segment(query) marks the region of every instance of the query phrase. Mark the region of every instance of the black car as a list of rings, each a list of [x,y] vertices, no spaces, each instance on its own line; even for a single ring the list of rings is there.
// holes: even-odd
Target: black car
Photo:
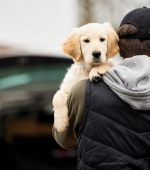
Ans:
[[[72,169],[70,170],[76,169],[76,150],[72,150],[68,151],[64,150],[57,145],[52,136],[53,113],[52,108],[52,98],[54,94],[58,88],[68,68],[71,64],[71,60],[60,57],[44,56],[35,56],[31,55],[24,56],[19,55],[15,56],[1,57],[0,60],[0,158],[0,168],[1,170],[10,168],[16,170],[51,170],[57,170],[61,169],[63,170]]]

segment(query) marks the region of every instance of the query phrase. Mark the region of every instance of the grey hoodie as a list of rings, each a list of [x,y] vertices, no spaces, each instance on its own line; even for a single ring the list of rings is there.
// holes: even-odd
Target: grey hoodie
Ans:
[[[150,108],[150,57],[149,57],[145,55],[137,55],[139,56],[134,56],[131,58],[124,59],[120,64],[114,67],[103,76],[103,79],[106,84],[123,100],[127,103],[133,108],[139,110],[149,110]]]

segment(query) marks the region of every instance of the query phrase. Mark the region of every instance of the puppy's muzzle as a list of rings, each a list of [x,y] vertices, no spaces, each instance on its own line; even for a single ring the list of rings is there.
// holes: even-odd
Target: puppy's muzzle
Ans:
[[[93,51],[92,54],[94,63],[95,62],[99,62],[100,61],[101,53],[100,51]]]

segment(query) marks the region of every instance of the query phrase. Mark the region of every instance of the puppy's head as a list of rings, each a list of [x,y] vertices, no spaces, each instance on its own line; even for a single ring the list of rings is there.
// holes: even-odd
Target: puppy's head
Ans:
[[[119,50],[118,43],[118,37],[114,30],[113,29],[110,24],[106,23],[104,24],[94,23],[90,23],[74,30],[69,36],[66,40],[63,45],[65,54],[72,56],[76,61],[83,60],[88,64],[93,65],[98,65],[101,63],[105,63],[109,57],[113,57]]]

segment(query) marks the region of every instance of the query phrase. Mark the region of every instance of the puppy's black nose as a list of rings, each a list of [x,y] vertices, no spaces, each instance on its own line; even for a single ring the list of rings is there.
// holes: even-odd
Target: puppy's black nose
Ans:
[[[99,51],[93,51],[92,54],[94,58],[95,59],[99,59],[101,55],[101,52]]]

